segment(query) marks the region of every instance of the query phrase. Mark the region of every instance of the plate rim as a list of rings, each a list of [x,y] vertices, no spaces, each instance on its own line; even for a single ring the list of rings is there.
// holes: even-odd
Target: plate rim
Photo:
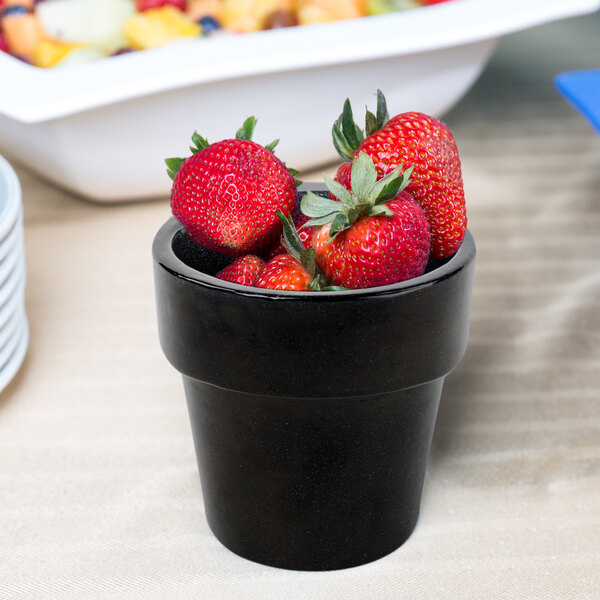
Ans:
[[[6,185],[7,197],[7,201],[5,206],[0,212],[0,243],[4,240],[9,232],[14,226],[22,208],[22,191],[19,179],[14,169],[5,157],[0,154],[0,181],[3,180]]]
[[[16,329],[25,312],[25,307],[22,305],[17,305],[12,315],[8,317],[4,324],[0,325],[0,351],[11,337]]]
[[[0,261],[0,286],[1,288],[8,279],[18,264],[20,258],[24,255],[24,248],[18,244],[16,244],[6,252],[5,256]]]
[[[0,239],[0,263],[2,263],[4,259],[10,252],[16,248],[24,248],[24,233],[22,220],[17,215],[17,220],[3,239]]]
[[[8,358],[0,369],[0,392],[2,392],[15,377],[22,365],[26,356],[29,347],[30,331],[29,322],[25,314],[21,325],[22,331],[20,339],[13,352]]]
[[[10,292],[4,292],[4,297],[0,297],[0,327],[3,326],[7,319],[13,311],[15,306],[25,302],[26,282],[26,278],[23,271],[15,275],[15,282]]]
[[[16,329],[11,335],[0,349],[0,373],[3,370],[5,365],[7,364],[17,348],[24,333],[25,321],[22,319],[17,325]]]

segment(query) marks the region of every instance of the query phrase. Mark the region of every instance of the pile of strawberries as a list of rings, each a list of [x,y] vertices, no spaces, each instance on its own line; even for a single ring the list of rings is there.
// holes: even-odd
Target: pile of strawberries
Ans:
[[[441,121],[419,112],[402,113],[390,119],[383,94],[378,90],[376,113],[366,110],[365,130],[356,125],[349,100],[332,128],[334,145],[345,162],[340,166],[334,179],[324,177],[328,198],[308,191],[298,206],[296,173],[273,154],[277,141],[264,147],[251,140],[256,119],[248,118],[234,138],[211,144],[195,132],[191,157],[166,159],[168,171],[173,180],[171,199],[172,212],[196,243],[232,258],[231,264],[215,275],[220,279],[242,285],[281,290],[318,291],[367,288],[400,282],[424,274],[430,259],[444,259],[453,255],[463,240],[467,223],[460,161],[455,141],[448,127]]]

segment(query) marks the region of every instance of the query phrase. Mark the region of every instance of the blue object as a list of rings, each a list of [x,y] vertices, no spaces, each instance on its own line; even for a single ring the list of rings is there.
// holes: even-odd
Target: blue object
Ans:
[[[203,34],[207,36],[211,34],[222,27],[218,20],[211,16],[204,16],[198,20],[198,24],[202,27]]]
[[[0,19],[10,15],[24,14],[28,14],[30,11],[26,7],[19,5],[14,5],[16,6],[11,6],[4,9],[0,14]]]
[[[555,83],[558,89],[565,97],[569,101],[587,118],[600,134],[600,70],[583,70],[560,74],[555,79]]]

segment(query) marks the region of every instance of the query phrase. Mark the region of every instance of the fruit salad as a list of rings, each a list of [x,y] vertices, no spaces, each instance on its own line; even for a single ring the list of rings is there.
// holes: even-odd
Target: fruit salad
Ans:
[[[47,68],[62,67],[90,62],[109,56],[158,47],[176,40],[188,38],[207,38],[219,35],[232,35],[271,29],[328,22],[376,15],[441,3],[450,0],[0,0],[0,50],[38,67]]]
[[[460,246],[466,232],[467,220],[460,159],[452,133],[443,122],[421,112],[408,112],[389,117],[385,96],[378,90],[376,112],[366,110],[364,129],[356,124],[350,102],[346,100],[341,114],[332,127],[334,145],[343,161],[334,178],[324,177],[326,193],[297,193],[296,172],[275,155],[277,140],[265,146],[252,140],[256,119],[249,117],[233,138],[211,143],[196,132],[192,137],[191,157],[166,159],[169,176],[173,179],[170,202],[172,212],[194,243],[229,258],[228,266],[214,274],[216,278],[244,286],[291,291],[333,291],[370,288],[397,283],[422,275],[428,267],[453,256]]]

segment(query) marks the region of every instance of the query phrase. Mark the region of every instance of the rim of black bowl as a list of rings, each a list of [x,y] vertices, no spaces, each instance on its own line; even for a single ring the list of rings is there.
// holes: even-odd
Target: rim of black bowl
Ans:
[[[446,279],[465,268],[475,256],[475,246],[473,238],[469,230],[466,231],[463,242],[457,251],[448,261],[418,277],[394,284],[361,289],[313,292],[264,289],[223,281],[189,266],[175,254],[172,243],[176,233],[184,231],[180,223],[173,217],[162,226],[156,235],[153,246],[153,255],[156,262],[174,276],[207,288],[218,289],[235,294],[249,296],[276,298],[291,298],[309,301],[341,298],[358,297],[364,298],[370,296],[412,291],[418,288],[426,287]]]
[[[312,292],[304,291],[273,290],[246,286],[221,280],[189,265],[177,255],[173,247],[176,235],[180,233],[190,239],[183,227],[175,217],[171,217],[161,227],[155,237],[152,248],[154,261],[174,276],[204,287],[240,295],[259,297],[303,300],[307,301],[339,299],[360,298],[413,291],[417,288],[423,288],[444,280],[465,268],[475,257],[476,250],[473,236],[467,228],[462,244],[454,255],[420,276],[394,284],[360,289]],[[308,189],[324,189],[321,187],[312,187]]]

